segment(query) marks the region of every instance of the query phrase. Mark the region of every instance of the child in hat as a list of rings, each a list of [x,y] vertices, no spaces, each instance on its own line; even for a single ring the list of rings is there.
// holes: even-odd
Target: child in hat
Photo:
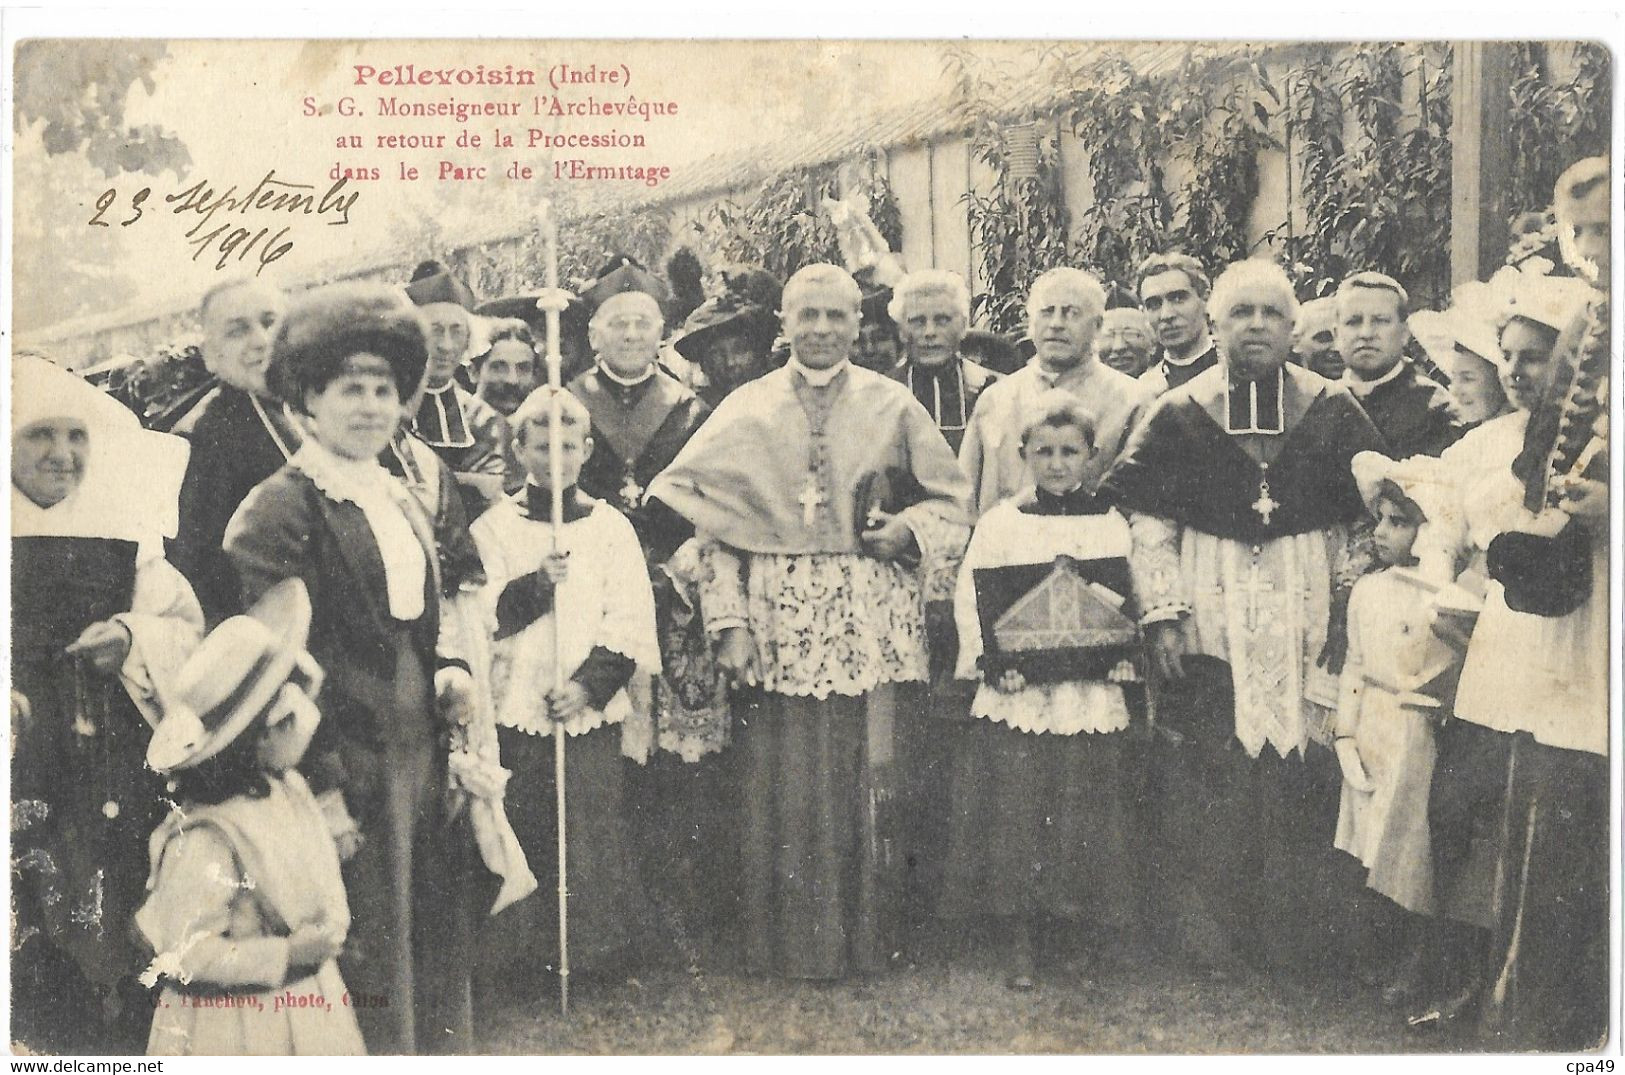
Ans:
[[[1443,524],[1449,492],[1436,460],[1418,455],[1398,463],[1371,451],[1353,458],[1354,475],[1375,522],[1374,547],[1382,568],[1357,580],[1348,605],[1348,653],[1341,676],[1334,745],[1344,780],[1335,846],[1357,858],[1367,871],[1367,886],[1399,907],[1409,951],[1400,973],[1384,991],[1385,1003],[1402,1004],[1425,989],[1435,954],[1432,919],[1435,907],[1428,819],[1428,798],[1435,756],[1434,727],[1444,712],[1455,667],[1455,654],[1433,631],[1435,593],[1452,578],[1454,564],[1421,554],[1429,545],[1417,536],[1426,525]]]
[[[986,513],[974,530],[959,577],[955,605],[960,641],[958,677],[981,680],[972,707],[976,727],[955,774],[953,819],[942,911],[950,916],[991,915],[1009,927],[1010,988],[1026,990],[1035,986],[1034,928],[1045,917],[1127,926],[1132,905],[1131,842],[1124,734],[1131,723],[1122,684],[1139,679],[1132,657],[1138,646],[1129,580],[1130,530],[1125,518],[1093,497],[1083,482],[1095,450],[1093,423],[1067,391],[1053,391],[1040,398],[1021,435],[1021,450],[1035,487]],[[1026,674],[1004,659],[1014,650],[998,632],[1034,598],[1056,610],[1075,601],[1097,605],[1095,621],[1057,619],[1038,629],[1102,636],[1116,622],[1119,636],[1111,644],[1071,654],[1043,675],[1035,662]],[[988,611],[999,602],[982,572],[1018,566],[1056,567],[1044,581],[1025,577],[1014,588],[1029,592],[995,621]],[[1060,557],[1081,564],[1081,575],[1063,574]]]
[[[350,915],[336,846],[323,810],[297,769],[321,718],[313,701],[323,674],[305,648],[312,607],[302,581],[289,580],[269,590],[249,615],[230,618],[209,635],[181,671],[147,753],[149,767],[170,777],[176,807],[152,836],[150,894],[134,919],[140,935],[156,954],[143,981],[164,983],[148,1039],[149,1055],[356,1055],[365,1053],[354,1007],[365,1000],[348,994],[336,961],[349,929]]]
[[[576,481],[593,445],[587,408],[567,391],[542,388],[531,394],[512,417],[517,454],[529,474],[525,489],[488,510],[471,528],[487,573],[488,609],[493,619],[492,686],[503,765],[513,774],[507,785],[508,814],[533,871],[544,880],[557,868],[553,734],[567,734],[567,823],[571,965],[584,969],[630,946],[649,919],[623,805],[622,724],[633,709],[627,689],[635,676],[650,677],[660,670],[653,597],[641,548],[629,520],[611,506],[579,492]],[[498,916],[491,931],[509,956],[525,956],[533,969],[554,965],[556,921],[548,900],[532,897]],[[552,518],[553,484],[550,435],[555,405],[560,426],[558,466],[564,525],[555,548]],[[555,653],[564,667],[563,686],[555,687]]]

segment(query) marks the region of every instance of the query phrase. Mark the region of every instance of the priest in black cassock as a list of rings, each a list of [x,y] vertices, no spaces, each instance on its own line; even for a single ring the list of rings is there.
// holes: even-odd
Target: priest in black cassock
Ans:
[[[906,384],[934,419],[953,450],[958,453],[978,398],[1000,375],[962,355],[959,347],[969,326],[970,294],[961,276],[947,270],[923,270],[907,274],[896,284],[887,310],[898,331],[904,358],[889,372],[893,378]]]
[[[582,297],[600,294],[587,331],[596,358],[594,366],[569,382],[568,390],[585,404],[592,418],[594,448],[580,476],[580,487],[587,494],[607,501],[630,518],[646,551],[669,554],[675,547],[660,530],[655,513],[643,506],[643,490],[651,479],[668,465],[709,412],[709,407],[685,386],[656,363],[665,322],[659,298],[637,275],[626,274],[618,281],[604,277]]]
[[[410,430],[438,453],[451,469],[462,494],[468,519],[477,518],[491,503],[523,484],[523,475],[513,458],[507,421],[493,407],[458,384],[454,377],[467,354],[470,337],[470,314],[476,304],[472,290],[442,263],[433,260],[420,263],[405,291],[423,315],[430,351],[424,393]]]
[[[969,718],[970,691],[953,677],[959,644],[951,593],[928,593],[926,609],[931,691],[925,705],[900,709],[905,801],[903,811],[907,892],[910,909],[917,914],[927,909],[940,889],[948,848],[949,786],[955,740]],[[970,293],[962,277],[952,271],[932,269],[908,273],[895,284],[888,311],[897,327],[904,357],[889,374],[905,385],[931,416],[951,449],[958,454],[982,391],[1002,376],[966,357],[959,348],[969,327]]]
[[[1184,384],[1217,364],[1220,359],[1209,332],[1206,305],[1210,290],[1210,281],[1200,262],[1186,253],[1170,252],[1153,255],[1142,262],[1137,271],[1137,288],[1142,308],[1150,320],[1160,349],[1160,358],[1138,378],[1157,395]]]
[[[192,442],[179,499],[179,527],[168,551],[171,562],[189,580],[210,626],[241,612],[236,573],[223,552],[223,536],[230,517],[253,488],[280,468],[302,444],[302,432],[284,404],[265,387],[271,341],[284,307],[281,292],[262,282],[244,278],[220,283],[204,294],[201,307],[204,362],[220,383],[172,429]]]
[[[1185,844],[1192,861],[1171,863],[1172,904],[1188,904],[1195,883],[1217,884],[1226,897],[1208,905],[1230,927],[1222,932],[1268,962],[1297,962],[1308,952],[1324,952],[1340,923],[1316,906],[1335,826],[1340,780],[1331,754],[1328,707],[1335,704],[1336,681],[1321,660],[1333,623],[1333,597],[1351,526],[1365,515],[1348,463],[1361,450],[1384,450],[1383,440],[1344,387],[1286,362],[1297,304],[1290,281],[1274,263],[1253,259],[1233,265],[1216,281],[1209,302],[1224,362],[1159,399],[1100,486],[1101,495],[1130,514],[1136,552],[1135,588],[1162,695],[1186,690],[1184,659],[1195,654],[1225,662],[1234,698],[1233,733],[1209,742],[1188,742],[1172,755],[1163,803],[1164,831],[1198,835]],[[1180,766],[1224,774],[1211,802],[1191,793]],[[1197,706],[1225,706],[1210,680]]]
[[[1406,322],[1409,300],[1405,289],[1391,277],[1375,272],[1361,272],[1344,279],[1336,293],[1335,336],[1337,347],[1346,364],[1343,380],[1379,431],[1396,459],[1425,455],[1437,457],[1465,431],[1452,397],[1444,387],[1418,371],[1405,357],[1403,348],[1410,337]]]

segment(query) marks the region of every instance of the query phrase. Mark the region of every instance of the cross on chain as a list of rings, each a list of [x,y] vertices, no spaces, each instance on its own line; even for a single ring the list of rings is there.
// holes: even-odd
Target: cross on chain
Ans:
[[[631,471],[628,471],[625,476],[625,480],[619,491],[626,505],[633,507],[637,506],[644,490],[636,481]]]
[[[797,499],[803,510],[803,521],[805,526],[810,528],[816,524],[818,508],[825,503],[816,481],[816,475],[809,474],[806,485]]]
[[[1282,505],[1271,497],[1267,473],[1267,464],[1263,464],[1258,497],[1250,506],[1260,517],[1263,523],[1267,526],[1274,511]]]

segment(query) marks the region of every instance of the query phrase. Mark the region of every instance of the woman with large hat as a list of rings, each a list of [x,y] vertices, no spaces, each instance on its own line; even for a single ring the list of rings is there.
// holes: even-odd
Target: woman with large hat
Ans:
[[[1492,995],[1491,941],[1501,919],[1498,894],[1507,850],[1503,820],[1507,806],[1509,761],[1515,735],[1500,723],[1530,713],[1585,712],[1584,695],[1607,676],[1601,665],[1606,653],[1552,645],[1554,636],[1576,627],[1575,617],[1551,618],[1516,613],[1507,607],[1501,585],[1490,581],[1489,548],[1500,535],[1524,520],[1523,485],[1512,472],[1534,410],[1548,394],[1560,332],[1584,311],[1591,290],[1578,279],[1504,270],[1473,300],[1491,302],[1498,325],[1498,369],[1509,409],[1472,429],[1441,455],[1442,468],[1452,485],[1461,527],[1443,553],[1455,558],[1458,584],[1446,595],[1461,637],[1470,636],[1452,715],[1437,732],[1437,758],[1428,805],[1437,907],[1450,926],[1444,982],[1437,996],[1414,1013],[1413,1025],[1440,1026],[1475,1014]]]
[[[140,1050],[151,1011],[133,979],[141,964],[129,936],[130,917],[141,897],[146,874],[145,839],[163,814],[162,789],[143,762],[156,716],[156,683],[185,660],[202,635],[203,614],[188,582],[164,559],[163,539],[175,534],[177,498],[188,455],[183,439],[142,429],[134,415],[104,393],[43,358],[20,356],[13,363],[11,646],[13,935],[12,956],[13,1040],[39,1051],[128,1053]]]
[[[695,367],[699,376],[690,377],[690,387],[712,408],[739,386],[773,369],[770,355],[780,328],[777,312],[783,287],[775,276],[760,268],[747,267],[722,273],[725,286],[723,292],[708,299],[688,316],[672,346]]]
[[[338,788],[359,831],[359,846],[344,868],[354,923],[342,970],[351,990],[365,1001],[357,1013],[371,1053],[467,1048],[472,1033],[467,960],[469,925],[464,903],[473,849],[445,811],[449,726],[441,714],[458,711],[470,696],[471,677],[455,633],[445,627],[432,522],[409,490],[378,463],[424,375],[428,349],[421,316],[398,291],[379,286],[344,284],[314,290],[289,309],[273,344],[270,384],[303,417],[310,436],[288,464],[251,493],[229,525],[224,546],[241,578],[244,600],[253,601],[285,577],[303,579],[313,604],[308,647],[328,677],[318,701],[324,718],[303,766],[315,792]]]

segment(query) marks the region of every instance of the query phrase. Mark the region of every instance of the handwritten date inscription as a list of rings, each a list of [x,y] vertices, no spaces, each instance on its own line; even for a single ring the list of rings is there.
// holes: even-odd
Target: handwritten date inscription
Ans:
[[[195,248],[191,259],[214,258],[216,270],[254,258],[257,274],[293,250],[293,224],[277,225],[285,217],[324,219],[329,226],[347,225],[360,192],[346,189],[348,180],[341,177],[319,196],[314,185],[279,179],[273,168],[245,193],[239,194],[236,184],[220,192],[205,178],[180,191],[164,195],[161,205],[151,202],[152,187],[141,187],[121,207],[118,189],[110,188],[97,197],[95,214],[87,222],[92,227],[132,226],[149,214],[174,216],[192,224],[183,236]],[[273,217],[269,224],[261,223],[265,216]]]

